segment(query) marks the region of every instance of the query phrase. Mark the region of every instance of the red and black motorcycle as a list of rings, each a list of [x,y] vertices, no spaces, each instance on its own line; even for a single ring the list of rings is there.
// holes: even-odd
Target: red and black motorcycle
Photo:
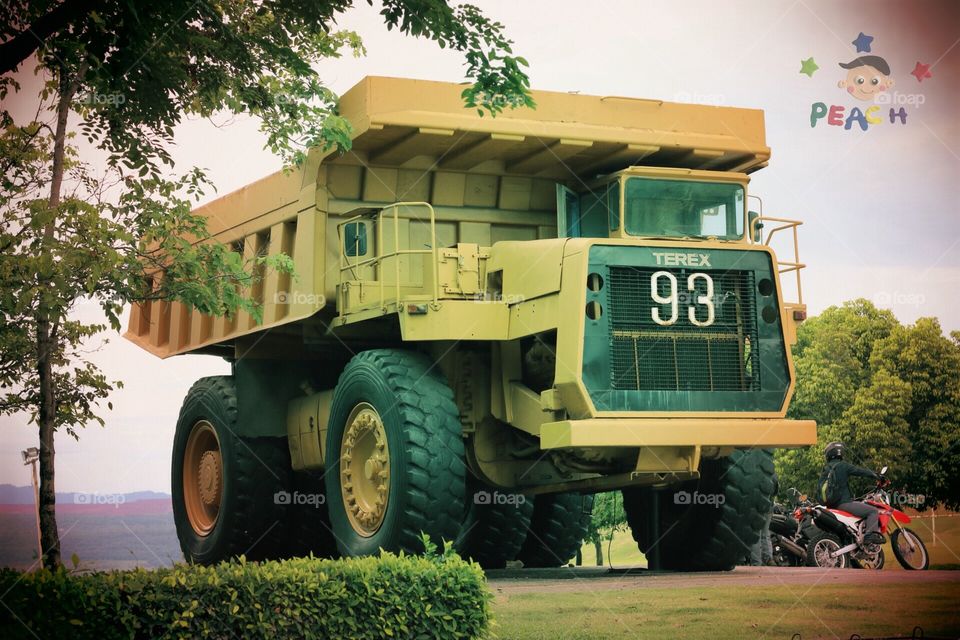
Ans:
[[[885,564],[882,545],[864,542],[864,520],[842,510],[817,505],[806,509],[819,531],[810,538],[806,547],[806,565],[844,569],[851,564],[865,568],[880,569]],[[879,521],[881,533],[889,535],[893,552],[900,564],[907,570],[923,570],[929,568],[929,557],[926,547],[918,535],[904,525],[910,523],[911,519],[907,514],[891,506],[889,494],[885,489],[890,483],[885,477],[888,468],[883,466],[876,488],[859,499],[859,500],[880,510]]]

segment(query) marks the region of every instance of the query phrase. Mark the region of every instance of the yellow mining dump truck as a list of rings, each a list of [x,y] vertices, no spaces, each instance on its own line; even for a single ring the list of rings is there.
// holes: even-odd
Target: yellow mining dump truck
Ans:
[[[232,318],[211,318],[176,303],[156,302],[133,308],[127,338],[159,357],[188,353],[218,355],[232,362],[232,375],[199,379],[183,403],[173,446],[173,494],[178,535],[187,560],[209,564],[235,554],[263,557],[308,553],[349,556],[422,548],[421,531],[491,568],[519,558],[526,566],[558,566],[579,549],[596,492],[619,489],[639,548],[665,569],[728,569],[757,538],[771,504],[773,469],[769,448],[814,444],[815,423],[784,419],[795,381],[790,346],[806,311],[801,300],[786,302],[780,274],[800,291],[795,222],[763,217],[747,210],[748,175],[768,161],[762,111],[534,91],[537,107],[485,118],[463,107],[458,84],[369,77],[342,96],[341,111],[354,125],[353,151],[340,155],[313,150],[303,167],[263,179],[200,208],[217,238],[248,258],[284,252],[296,263],[295,277],[267,272],[250,293],[264,306],[262,324],[242,313]],[[768,242],[777,232],[793,244],[789,262],[777,259]]]

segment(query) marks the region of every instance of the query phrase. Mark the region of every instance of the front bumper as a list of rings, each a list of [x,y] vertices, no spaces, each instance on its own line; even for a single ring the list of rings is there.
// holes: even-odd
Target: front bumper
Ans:
[[[761,418],[753,419],[651,418],[595,418],[597,419],[567,420],[543,424],[540,429],[540,449],[554,449],[570,447],[639,447],[710,446],[748,448],[798,447],[816,444],[816,421]]]

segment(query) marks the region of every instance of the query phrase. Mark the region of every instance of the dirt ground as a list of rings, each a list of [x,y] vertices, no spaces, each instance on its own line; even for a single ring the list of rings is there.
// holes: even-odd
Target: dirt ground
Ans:
[[[860,584],[865,585],[896,584],[904,586],[920,583],[945,583],[955,585],[960,601],[960,571],[947,571],[931,570],[918,572],[898,571],[873,571],[853,569],[784,568],[778,567],[739,567],[729,572],[679,573],[649,571],[642,567],[636,567],[612,570],[604,567],[571,567],[555,569],[506,569],[487,572],[489,586],[497,596],[534,592],[573,592],[585,589],[595,590],[617,590],[646,588],[729,587],[745,586],[828,585]]]

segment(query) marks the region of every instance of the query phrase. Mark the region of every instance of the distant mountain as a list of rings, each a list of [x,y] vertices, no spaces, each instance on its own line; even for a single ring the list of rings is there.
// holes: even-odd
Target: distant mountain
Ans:
[[[148,491],[139,491],[119,494],[71,492],[57,492],[56,499],[58,504],[105,504],[138,502],[146,500],[169,499],[170,495],[162,492]],[[0,504],[34,504],[34,494],[32,486],[16,486],[9,484],[0,484]]]

